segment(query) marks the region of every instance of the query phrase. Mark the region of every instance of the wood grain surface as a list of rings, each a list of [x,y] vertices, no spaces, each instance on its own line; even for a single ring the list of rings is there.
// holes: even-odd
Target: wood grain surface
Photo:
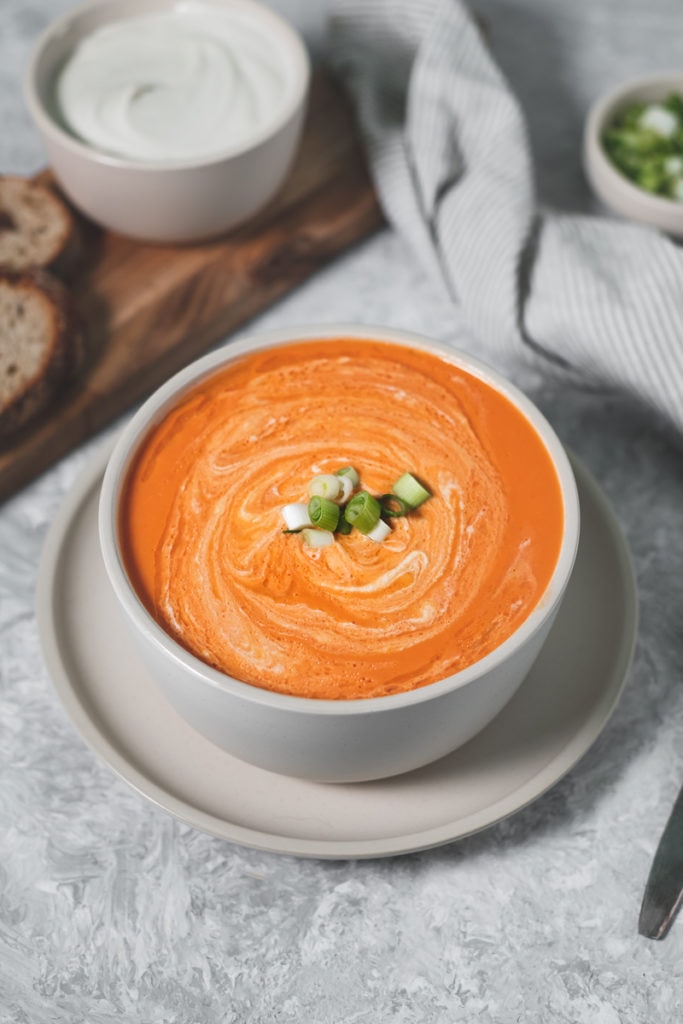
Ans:
[[[85,326],[88,352],[83,370],[55,405],[0,448],[0,502],[5,499],[157,387],[164,380],[380,225],[382,216],[367,170],[351,111],[337,84],[319,72],[314,78],[304,136],[294,167],[281,193],[258,218],[220,240],[193,246],[148,246],[99,229],[80,220],[85,248],[81,268],[69,286]],[[51,182],[49,170],[40,177]]]

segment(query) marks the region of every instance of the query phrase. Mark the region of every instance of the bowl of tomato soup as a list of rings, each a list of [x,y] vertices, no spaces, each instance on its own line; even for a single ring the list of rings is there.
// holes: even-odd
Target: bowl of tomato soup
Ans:
[[[124,430],[108,463],[101,492],[99,516],[101,547],[108,578],[145,663],[170,702],[197,731],[238,758],[275,772],[329,782],[351,782],[387,777],[417,768],[455,750],[488,724],[513,696],[544,644],[571,575],[580,532],[577,491],[569,460],[550,425],[528,398],[497,372],[465,353],[405,332],[343,325],[276,332],[240,339],[188,366],[150,396]]]

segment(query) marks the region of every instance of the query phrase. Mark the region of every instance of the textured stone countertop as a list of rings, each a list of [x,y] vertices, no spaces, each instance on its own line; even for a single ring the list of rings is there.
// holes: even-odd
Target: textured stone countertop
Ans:
[[[42,659],[34,610],[38,560],[45,533],[69,489],[102,441],[102,436],[77,450],[0,509],[0,1023],[156,1022],[282,1022],[403,1022],[509,1024],[675,1024],[683,1019],[683,918],[659,944],[637,936],[638,909],[656,843],[683,778],[683,479],[681,451],[644,412],[619,396],[550,384],[511,365],[502,367],[543,407],[562,438],[588,465],[610,499],[633,553],[641,604],[636,656],[619,706],[593,747],[549,792],[507,820],[451,845],[391,859],[327,861],[260,852],[211,837],[175,820],[129,788],[82,742],[56,696]],[[624,76],[658,66],[683,66],[679,5],[675,2],[478,0],[476,6],[488,22],[492,47],[527,110],[542,200],[567,209],[591,209],[579,162],[580,121],[593,94]],[[400,239],[388,228],[347,254],[253,323],[253,328],[343,320],[407,327],[479,352],[461,319]],[[64,0],[2,0],[0,7],[0,171],[32,172],[45,160],[21,99],[18,80],[30,45],[47,21],[69,6]],[[303,26],[316,49],[322,46],[323,7],[282,1],[277,5]]]

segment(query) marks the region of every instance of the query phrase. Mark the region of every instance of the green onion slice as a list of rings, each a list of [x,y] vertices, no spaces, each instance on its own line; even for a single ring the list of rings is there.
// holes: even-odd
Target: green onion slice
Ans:
[[[341,490],[339,495],[335,499],[336,502],[341,505],[345,505],[351,496],[355,489],[353,481],[350,476],[338,476],[341,486]]]
[[[342,535],[349,535],[352,531],[352,527],[350,523],[346,520],[344,514],[344,509],[340,510],[340,514],[337,526],[335,532]]]
[[[329,531],[334,531],[337,526],[340,512],[339,507],[335,502],[327,498],[314,495],[310,500],[308,504],[308,513],[311,523],[316,527],[322,530]]]
[[[381,509],[380,502],[367,491],[362,490],[353,496],[344,510],[344,516],[347,522],[364,534],[369,533],[380,519]]]
[[[336,471],[336,475],[342,477],[347,477],[351,479],[354,489],[360,484],[360,478],[359,474],[355,468],[351,466],[346,466]]]
[[[317,496],[328,499],[333,500],[337,498],[342,490],[342,484],[337,474],[320,474],[312,478],[308,486],[309,497]]]
[[[282,532],[296,532],[306,527],[311,526],[307,503],[294,503],[283,506],[281,513],[286,525],[287,530]]]
[[[367,535],[368,538],[378,543],[382,543],[387,537],[391,535],[391,527],[384,520],[380,519],[373,528]]]
[[[335,543],[334,537],[330,532],[312,528],[308,528],[301,531],[302,538],[307,545],[312,548],[323,548]]]
[[[379,499],[382,509],[382,515],[388,517],[399,517],[404,516],[410,511],[411,507],[405,500],[392,493],[382,495]]]
[[[393,487],[393,494],[407,504],[410,509],[415,509],[430,497],[431,493],[410,473],[404,473],[396,482]]]

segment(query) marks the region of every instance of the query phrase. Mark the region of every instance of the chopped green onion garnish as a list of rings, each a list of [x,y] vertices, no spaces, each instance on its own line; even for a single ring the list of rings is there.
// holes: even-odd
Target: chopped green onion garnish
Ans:
[[[339,520],[335,532],[342,535],[349,535],[352,531],[352,527],[350,523],[346,521],[343,508],[340,512]]]
[[[333,500],[337,498],[342,490],[342,484],[339,478],[336,474],[321,474],[312,478],[308,487],[309,497],[317,496]]]
[[[386,519],[405,516],[429,498],[431,494],[412,473],[404,473],[395,483],[392,492],[376,497],[365,490],[356,490],[360,479],[357,470],[351,466],[346,466],[331,474],[318,474],[309,483],[310,500],[306,503],[301,502],[288,505],[281,510],[287,528],[284,533],[300,532],[307,545],[316,548],[324,547],[334,542],[334,533],[350,534],[353,527],[376,542],[382,542],[391,534],[391,528]]]
[[[364,534],[369,533],[380,519],[381,507],[379,501],[366,491],[362,490],[357,493],[349,502],[344,511],[344,516],[347,522]]]
[[[391,532],[391,528],[388,523],[380,519],[373,528],[367,533],[367,537],[379,543],[383,542]]]
[[[403,499],[394,494],[389,493],[381,496],[379,499],[382,509],[382,515],[388,517],[398,517],[405,516],[410,510],[409,504]]]
[[[360,477],[356,469],[351,466],[346,466],[336,471],[336,475],[343,477],[348,477],[352,482],[354,490],[360,484]]]
[[[338,504],[345,504],[351,496],[355,488],[352,478],[349,476],[339,476],[338,478],[341,484],[341,491],[335,500],[336,500]]]
[[[303,530],[301,534],[305,543],[312,548],[322,548],[335,543],[333,534],[328,531],[320,530],[312,528],[308,528]]]
[[[415,509],[431,496],[430,492],[410,473],[404,473],[396,482],[392,488],[393,494],[402,500],[408,505],[410,509]]]
[[[639,101],[630,103],[618,112],[602,133],[602,144],[610,160],[623,175],[637,186],[653,194],[680,201],[683,178],[683,167],[680,159],[683,155],[683,96],[678,93],[672,93],[657,102],[646,103]]]
[[[308,505],[305,503],[293,503],[285,506],[281,509],[281,513],[287,527],[287,532],[296,532],[304,528],[312,525],[308,511]]]
[[[340,512],[339,507],[335,502],[326,498],[315,495],[310,499],[308,506],[308,514],[312,524],[322,530],[329,531],[334,531],[337,526]]]

